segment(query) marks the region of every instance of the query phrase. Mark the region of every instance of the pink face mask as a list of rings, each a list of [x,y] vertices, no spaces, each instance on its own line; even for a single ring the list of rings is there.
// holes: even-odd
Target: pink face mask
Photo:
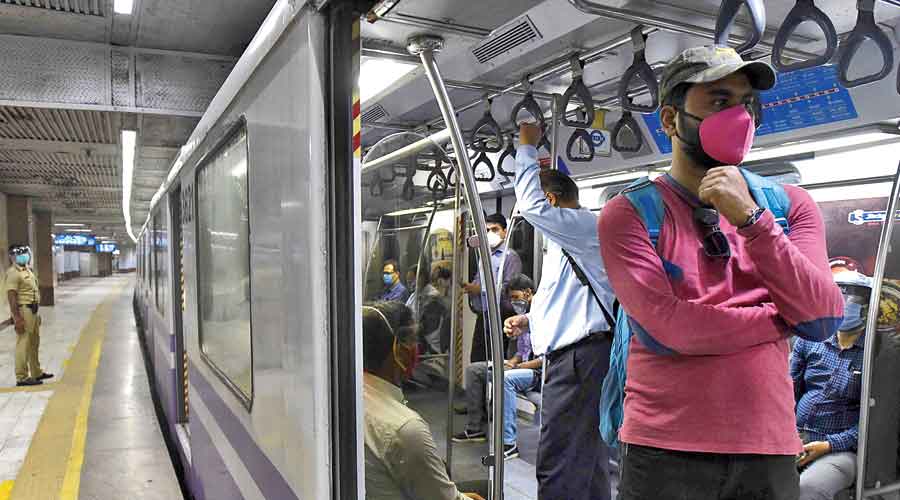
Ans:
[[[739,165],[749,151],[752,146],[755,135],[756,124],[754,118],[748,111],[745,105],[736,105],[702,119],[683,111],[679,112],[701,123],[698,128],[690,127],[682,120],[685,137],[678,136],[686,146],[686,150],[699,163],[707,167],[722,165]]]

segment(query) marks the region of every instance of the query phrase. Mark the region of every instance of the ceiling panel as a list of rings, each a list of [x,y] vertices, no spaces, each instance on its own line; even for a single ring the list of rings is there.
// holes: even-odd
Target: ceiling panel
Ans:
[[[99,16],[103,16],[106,0],[0,0],[0,3],[42,9],[79,14]]]

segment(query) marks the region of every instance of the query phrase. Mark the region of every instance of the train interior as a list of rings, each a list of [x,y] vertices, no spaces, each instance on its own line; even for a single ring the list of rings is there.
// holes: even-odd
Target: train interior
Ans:
[[[685,48],[715,43],[736,45],[744,58],[775,62],[779,83],[761,95],[763,120],[744,167],[761,175],[808,189],[819,206],[827,229],[828,254],[834,268],[850,267],[881,281],[873,301],[877,325],[869,324],[863,401],[872,398],[874,406],[863,405],[859,449],[866,465],[864,475],[847,497],[890,496],[900,489],[897,455],[900,426],[900,335],[896,318],[900,300],[900,259],[894,253],[900,236],[891,230],[899,218],[885,216],[896,210],[900,153],[900,100],[894,50],[900,29],[900,2],[828,0],[813,2],[783,0],[762,2],[705,0],[666,1],[504,0],[489,2],[400,1],[380,1],[362,24],[363,50],[360,71],[362,134],[360,267],[364,301],[378,301],[400,281],[419,324],[420,362],[403,388],[409,406],[427,420],[451,478],[462,491],[478,491],[486,498],[537,499],[535,467],[540,424],[540,387],[517,397],[518,456],[504,461],[494,438],[501,428],[493,411],[486,411],[488,440],[458,443],[451,437],[466,427],[464,390],[471,361],[513,353],[478,306],[481,299],[498,310],[497,298],[464,293],[464,285],[491,272],[483,263],[484,215],[500,213],[508,220],[504,252],[514,251],[521,259],[521,272],[539,283],[543,238],[516,214],[512,185],[518,120],[544,121],[546,140],[539,149],[543,165],[568,171],[579,186],[581,204],[599,212],[607,201],[636,179],[665,174],[672,145],[661,131],[657,113],[657,80],[665,63]],[[489,384],[484,398],[487,409],[499,399],[497,384]],[[436,49],[419,55],[406,52],[411,42]],[[465,139],[465,152],[454,146],[448,126]],[[615,461],[609,469],[615,486]]]

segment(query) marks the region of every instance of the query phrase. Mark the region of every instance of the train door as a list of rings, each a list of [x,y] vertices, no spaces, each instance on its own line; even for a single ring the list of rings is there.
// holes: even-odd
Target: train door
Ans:
[[[886,210],[861,210],[852,214],[857,220],[880,226],[881,237],[874,269],[874,284],[864,342],[864,363],[849,375],[855,379],[851,384],[851,390],[860,390],[860,412],[857,463],[856,499],[875,498],[895,500],[900,497],[900,472],[898,459],[900,431],[900,255],[897,251],[900,246],[897,211],[900,201],[900,170],[898,170]]]
[[[171,219],[172,223],[170,240],[172,260],[171,264],[173,278],[172,285],[173,322],[175,334],[175,417],[176,423],[181,424],[185,432],[190,428],[186,425],[189,417],[188,364],[187,352],[184,347],[183,315],[186,307],[186,298],[184,286],[184,247],[183,226],[185,222],[185,208],[190,211],[190,205],[184,208],[181,184],[172,190],[170,194]],[[184,199],[190,199],[189,192]]]

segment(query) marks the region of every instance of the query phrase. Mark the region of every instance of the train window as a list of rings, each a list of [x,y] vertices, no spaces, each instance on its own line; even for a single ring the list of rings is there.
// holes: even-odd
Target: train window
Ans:
[[[155,272],[155,297],[157,309],[163,316],[166,316],[166,311],[168,288],[168,262],[167,258],[168,242],[168,229],[166,217],[165,205],[160,203],[160,210],[154,217],[154,244],[156,265]]]
[[[247,135],[245,128],[241,127],[206,162],[197,173],[196,208],[198,240],[197,257],[201,352],[203,357],[248,406],[252,398],[252,354],[250,304],[250,273]]]

